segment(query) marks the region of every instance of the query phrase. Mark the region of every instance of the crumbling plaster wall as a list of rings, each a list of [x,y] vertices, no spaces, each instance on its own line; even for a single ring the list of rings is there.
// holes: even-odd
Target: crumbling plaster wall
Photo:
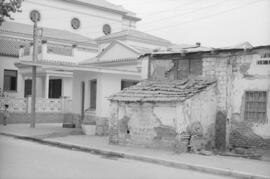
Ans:
[[[110,132],[111,139],[109,140],[113,143],[126,144],[131,144],[147,146],[154,146],[154,139],[157,135],[155,131],[155,127],[158,127],[163,125],[172,128],[175,132],[175,127],[174,122],[176,118],[175,104],[171,103],[164,104],[148,103],[133,103],[115,102],[111,102],[111,116],[109,125],[111,130]],[[111,136],[112,135],[116,135],[115,137]]]
[[[243,103],[245,100],[245,92],[248,91],[267,91],[267,103],[268,101],[267,109],[270,109],[270,73],[270,69],[269,65],[261,65],[257,65],[257,61],[261,59],[259,54],[255,54],[253,55],[243,56],[237,57],[239,58],[234,59],[233,68],[232,92],[231,99],[232,97],[232,112],[234,116],[234,119],[239,120],[243,120],[243,113],[244,108]],[[268,121],[270,118],[270,110],[267,111],[267,115]],[[267,67],[268,66],[268,68],[264,68]]]
[[[213,146],[216,111],[216,104],[215,87],[213,86],[206,90],[183,102],[173,103],[175,102],[157,103],[135,103],[113,102],[111,104],[111,116],[109,125],[110,127],[110,142],[113,143],[128,145],[139,145],[149,147],[171,148],[175,147],[175,143],[180,139],[182,134],[188,132],[189,127],[195,122],[199,122],[203,129],[203,138],[205,142]]]
[[[255,54],[248,53],[240,55],[233,55],[219,54],[219,56],[206,58],[203,59],[203,76],[217,79],[217,104],[218,110],[224,112],[230,121],[226,130],[228,134],[231,133],[231,136],[227,135],[226,141],[229,141],[230,136],[230,143],[234,145],[238,143],[242,145],[259,146],[270,146],[264,141],[254,144],[255,141],[258,141],[259,136],[269,136],[270,126],[269,124],[245,124],[247,123],[244,119],[244,113],[245,91],[267,91],[267,117],[269,122],[270,116],[270,91],[270,70],[269,65],[257,65],[257,61],[260,60],[261,54],[265,52],[259,52]],[[253,140],[251,136],[255,136],[257,139]],[[242,133],[237,134],[233,133],[241,131]]]
[[[231,96],[232,101],[231,105],[232,109],[232,131],[230,139],[233,146],[252,147],[262,148],[266,148],[270,149],[270,126],[269,122],[270,118],[270,70],[269,65],[258,65],[256,61],[261,60],[261,54],[259,53],[245,56],[241,56],[235,59],[233,65],[232,95]],[[244,119],[245,103],[245,91],[267,91],[267,105],[266,107],[267,111],[266,118],[267,116],[266,123],[263,123],[254,118],[254,121],[247,121]]]

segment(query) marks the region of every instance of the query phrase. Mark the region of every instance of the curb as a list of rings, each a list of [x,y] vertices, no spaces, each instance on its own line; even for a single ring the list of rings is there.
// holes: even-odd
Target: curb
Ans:
[[[120,158],[124,158],[129,159],[150,163],[171,167],[196,171],[213,174],[220,175],[229,176],[238,178],[243,179],[270,179],[270,177],[266,176],[259,175],[255,175],[251,173],[240,172],[227,169],[216,168],[193,164],[189,164],[185,163],[172,161],[144,156],[135,155],[121,152],[110,151],[106,150],[88,147],[85,147],[77,145],[67,144],[59,142],[50,141],[33,137],[21,136],[13,134],[6,133],[0,132],[0,135],[17,138],[18,139],[32,141],[34,142],[48,145],[67,149],[80,151],[100,155],[108,155]]]

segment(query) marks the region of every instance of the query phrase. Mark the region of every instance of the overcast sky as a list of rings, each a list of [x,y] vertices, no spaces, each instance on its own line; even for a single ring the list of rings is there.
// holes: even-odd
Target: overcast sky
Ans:
[[[127,9],[136,13],[138,17],[142,18],[142,21],[137,23],[137,29],[149,33],[169,40],[174,43],[186,43],[193,44],[197,42],[201,42],[203,46],[208,46],[217,47],[234,45],[248,40],[253,46],[270,44],[270,0],[107,0],[118,5],[122,5]]]

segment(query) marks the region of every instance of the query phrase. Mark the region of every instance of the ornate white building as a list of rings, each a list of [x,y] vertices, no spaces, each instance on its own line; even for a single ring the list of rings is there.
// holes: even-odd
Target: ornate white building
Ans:
[[[67,63],[76,64],[83,60],[90,59],[95,60],[97,55],[100,56],[104,54],[103,50],[116,40],[124,41],[127,45],[131,44],[137,48],[148,48],[148,50],[159,47],[167,46],[170,42],[135,30],[136,24],[140,19],[134,13],[127,10],[121,6],[115,5],[104,0],[44,0],[40,1],[26,0],[22,3],[22,13],[13,14],[14,21],[6,21],[0,28],[1,33],[0,38],[1,47],[0,54],[0,62],[1,66],[0,71],[1,75],[0,80],[0,88],[4,90],[9,96],[22,97],[31,94],[31,68],[18,64],[16,66],[13,64],[21,61],[31,61],[32,49],[33,23],[30,18],[30,13],[34,10],[40,14],[40,19],[37,26],[40,28],[39,47],[39,61],[48,61],[52,63]],[[37,77],[37,97],[56,98],[63,96],[72,96],[72,79],[73,71],[64,72],[62,71],[39,67]],[[124,56],[121,51],[115,50],[107,60],[121,58]]]

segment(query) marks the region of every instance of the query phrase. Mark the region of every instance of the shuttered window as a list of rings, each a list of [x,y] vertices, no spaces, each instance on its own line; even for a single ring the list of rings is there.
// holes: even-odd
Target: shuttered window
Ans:
[[[245,95],[245,113],[244,117],[246,121],[256,122],[261,123],[265,123],[267,118],[266,118],[267,100],[267,92],[265,91],[247,91]]]

